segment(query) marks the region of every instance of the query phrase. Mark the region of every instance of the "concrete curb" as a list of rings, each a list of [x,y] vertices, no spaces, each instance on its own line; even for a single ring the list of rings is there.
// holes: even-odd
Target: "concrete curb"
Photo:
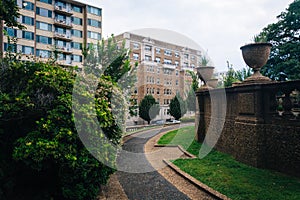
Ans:
[[[163,161],[173,170],[181,176],[190,182],[198,188],[205,191],[218,199],[225,200],[232,200],[225,195],[219,192],[211,188],[205,184],[204,184],[196,179],[190,175],[186,173],[179,168],[171,162],[164,159]]]
[[[206,192],[216,198],[222,200],[231,200],[230,198],[223,194],[211,188],[205,184],[199,181],[190,175],[183,171],[178,167],[171,162],[167,160],[164,159],[163,162],[167,165],[174,171],[185,179],[189,181],[190,183],[194,185],[198,188]],[[180,149],[188,158],[184,158],[187,159],[192,159],[197,158],[196,156],[188,152],[180,145],[168,145],[157,144],[157,143],[161,137],[165,134],[169,132],[170,131],[166,131],[166,132],[161,133],[159,138],[155,141],[155,143],[154,147],[176,147]]]
[[[198,158],[192,154],[188,152],[180,145],[170,145],[166,144],[168,145],[157,144],[157,143],[153,146],[156,147],[176,147],[180,149],[185,155],[189,157],[188,159],[189,159]]]

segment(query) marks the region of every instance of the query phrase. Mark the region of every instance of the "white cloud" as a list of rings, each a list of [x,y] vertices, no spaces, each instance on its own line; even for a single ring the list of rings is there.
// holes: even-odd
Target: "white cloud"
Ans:
[[[213,60],[217,68],[220,70],[226,69],[226,60],[228,60],[237,68],[245,67],[239,48],[242,45],[250,41],[253,35],[257,34],[266,26],[271,23],[276,22],[276,16],[286,9],[293,0],[283,0],[279,1],[269,0],[178,0],[104,0],[97,2],[89,0],[88,1],[103,8],[103,35],[106,37],[113,33],[118,34],[127,31],[143,28],[156,28],[173,30],[187,36],[196,42],[205,49],[208,49],[208,53]]]

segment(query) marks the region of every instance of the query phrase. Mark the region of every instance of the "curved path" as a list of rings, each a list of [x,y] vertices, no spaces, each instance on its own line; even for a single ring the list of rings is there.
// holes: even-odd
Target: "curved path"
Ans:
[[[138,161],[131,161],[127,156],[125,152],[124,154],[121,153],[118,158],[117,164],[123,168],[130,167],[131,163],[134,162],[135,165],[150,172],[144,173],[131,173],[118,171],[117,173],[118,179],[124,190],[128,198],[132,200],[139,200],[144,199],[155,200],[159,199],[160,200],[166,199],[167,200],[174,200],[178,199],[182,200],[189,199],[186,195],[181,192],[174,186],[169,182],[159,173],[153,168],[146,158],[146,156],[141,156]],[[124,143],[123,148],[124,150],[137,153],[144,153],[144,147],[148,140],[159,133],[174,129],[180,126],[172,126],[170,127],[166,127],[159,130],[152,130],[144,131],[134,135],[128,140]]]

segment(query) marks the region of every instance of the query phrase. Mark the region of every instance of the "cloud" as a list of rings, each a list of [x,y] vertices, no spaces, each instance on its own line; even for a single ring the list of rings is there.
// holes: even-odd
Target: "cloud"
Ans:
[[[242,59],[239,47],[244,44],[250,41],[253,35],[257,34],[266,26],[271,23],[276,22],[276,16],[280,14],[293,0],[282,0],[280,1],[268,0],[184,0],[125,0],[101,0],[98,4],[103,10],[103,33],[105,37],[112,33],[119,34],[123,32],[141,28],[157,28],[173,30],[187,36],[196,42],[205,49],[208,49],[208,52],[219,70],[226,70],[226,60],[228,60],[237,68],[244,67],[245,65]]]

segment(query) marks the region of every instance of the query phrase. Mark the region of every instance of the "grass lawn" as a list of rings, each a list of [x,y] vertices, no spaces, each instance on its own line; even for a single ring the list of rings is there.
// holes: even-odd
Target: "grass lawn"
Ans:
[[[262,200],[300,200],[300,180],[277,172],[255,168],[236,161],[229,155],[214,150],[202,159],[179,159],[172,162],[180,168],[180,169],[186,172],[203,183],[233,199]],[[186,127],[176,131],[172,131],[163,136],[158,143],[161,144],[180,144],[191,153],[197,156],[202,145],[193,140],[194,136],[194,127]]]

